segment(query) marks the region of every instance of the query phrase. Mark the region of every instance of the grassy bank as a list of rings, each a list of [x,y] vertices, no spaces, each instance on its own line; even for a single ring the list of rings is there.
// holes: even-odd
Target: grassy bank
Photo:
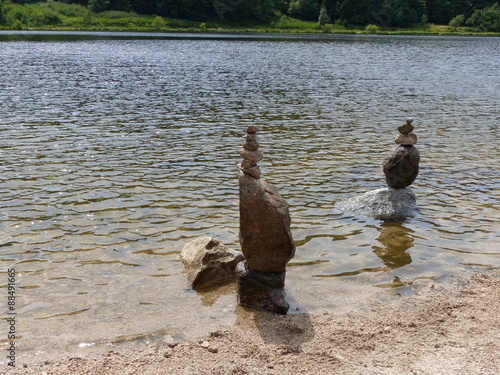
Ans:
[[[264,24],[251,22],[234,24],[215,19],[204,22],[198,22],[154,16],[140,15],[133,12],[110,11],[94,14],[84,7],[76,4],[67,4],[56,2],[23,5],[17,4],[6,5],[4,11],[5,15],[3,24],[0,26],[0,30],[89,31],[129,31],[152,32],[248,32],[271,33],[314,33],[337,34],[371,34],[394,35],[471,35],[500,36],[500,32],[480,32],[468,27],[456,27],[428,24],[418,24],[408,28],[398,28],[382,27],[374,25],[360,26],[337,23],[319,26],[318,22],[311,22],[303,21],[286,16],[277,16],[270,22]]]

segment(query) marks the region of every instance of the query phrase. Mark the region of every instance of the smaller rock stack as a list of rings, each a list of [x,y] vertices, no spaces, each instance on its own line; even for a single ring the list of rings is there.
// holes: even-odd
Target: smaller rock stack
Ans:
[[[237,166],[240,170],[239,181],[239,194],[240,224],[239,239],[245,260],[237,264],[238,298],[240,305],[280,314],[286,314],[289,306],[285,299],[284,283],[287,263],[295,254],[295,247],[290,228],[290,217],[287,203],[273,187],[261,178],[261,172],[257,162],[263,158],[262,152],[258,150],[259,146],[256,134],[259,128],[255,126],[249,126],[246,130],[246,135],[240,155],[245,159]]]
[[[260,167],[257,164],[257,162],[263,159],[263,155],[262,151],[258,150],[259,146],[258,139],[256,134],[260,127],[252,125],[247,127],[246,130],[247,135],[243,143],[243,148],[240,152],[240,156],[244,158],[242,162],[238,164],[238,168],[247,174],[257,179],[259,179],[261,175]]]
[[[411,185],[417,177],[419,170],[420,155],[418,149],[414,146],[417,142],[417,136],[413,133],[414,127],[412,123],[414,119],[408,118],[405,124],[398,127],[399,133],[395,139],[396,146],[385,159],[383,163],[383,169],[387,185],[391,188],[396,189],[402,189]]]

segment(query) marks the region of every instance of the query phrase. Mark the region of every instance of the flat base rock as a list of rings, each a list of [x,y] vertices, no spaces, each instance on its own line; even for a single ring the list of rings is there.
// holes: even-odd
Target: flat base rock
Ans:
[[[238,300],[240,305],[260,310],[278,314],[286,315],[290,305],[285,301],[284,283],[286,271],[278,272],[269,272],[255,271],[251,269],[246,261],[241,261],[237,266]]]
[[[180,257],[186,269],[190,285],[195,289],[203,288],[232,281],[235,279],[236,271],[236,265],[244,259],[243,254],[228,248],[217,239],[209,237],[203,237],[186,244],[181,252]]]
[[[403,189],[384,188],[370,191],[360,196],[351,198],[339,203],[336,207],[344,212],[348,212],[376,218],[382,220],[403,220],[409,217],[414,217],[418,211],[416,201],[416,197],[412,190],[408,188]]]

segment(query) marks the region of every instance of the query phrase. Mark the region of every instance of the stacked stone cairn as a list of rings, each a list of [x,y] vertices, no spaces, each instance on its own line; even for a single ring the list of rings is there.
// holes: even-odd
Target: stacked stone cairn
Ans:
[[[403,189],[411,185],[417,177],[419,170],[420,155],[418,149],[414,146],[417,142],[417,136],[413,133],[414,127],[412,123],[414,119],[408,118],[405,124],[398,127],[399,133],[395,139],[396,146],[385,159],[383,163],[383,169],[387,185],[391,188],[398,189]]]
[[[245,260],[237,264],[238,301],[240,305],[283,315],[287,313],[289,306],[285,299],[284,285],[287,262],[295,255],[295,247],[290,228],[290,217],[287,203],[279,194],[274,187],[261,178],[261,171],[257,163],[263,158],[256,133],[260,129],[256,126],[248,126],[246,130],[246,135],[240,155],[245,159],[237,166],[240,170],[239,181],[240,215],[240,228],[239,239]]]
[[[388,187],[370,191],[358,196],[347,199],[338,203],[336,207],[342,211],[367,216],[386,221],[399,221],[404,220],[409,217],[414,217],[418,211],[416,200],[416,196],[411,189],[407,187],[413,183],[419,172],[419,163],[420,157],[419,152],[414,145],[417,143],[417,136],[413,133],[414,127],[412,124],[413,120],[409,118],[406,123],[398,127],[399,133],[395,139],[396,146],[392,149],[384,160],[383,165],[383,169]]]

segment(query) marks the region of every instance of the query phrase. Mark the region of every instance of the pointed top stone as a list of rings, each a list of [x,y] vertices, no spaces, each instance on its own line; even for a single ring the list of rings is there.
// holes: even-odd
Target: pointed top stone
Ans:
[[[246,131],[247,134],[252,134],[257,133],[260,129],[260,127],[255,125],[251,125],[247,127],[245,131]]]
[[[256,163],[263,158],[263,153],[259,150],[258,136],[256,134],[260,127],[253,125],[247,127],[245,131],[246,135],[243,144],[243,148],[240,152],[240,155],[244,158],[243,162],[238,164],[238,168],[243,172],[257,179],[259,179],[261,175],[260,167]]]
[[[413,120],[412,118],[408,118],[406,121],[406,123],[398,127],[398,132],[399,130],[400,134],[407,134],[411,133],[414,129],[414,127],[412,124]]]

